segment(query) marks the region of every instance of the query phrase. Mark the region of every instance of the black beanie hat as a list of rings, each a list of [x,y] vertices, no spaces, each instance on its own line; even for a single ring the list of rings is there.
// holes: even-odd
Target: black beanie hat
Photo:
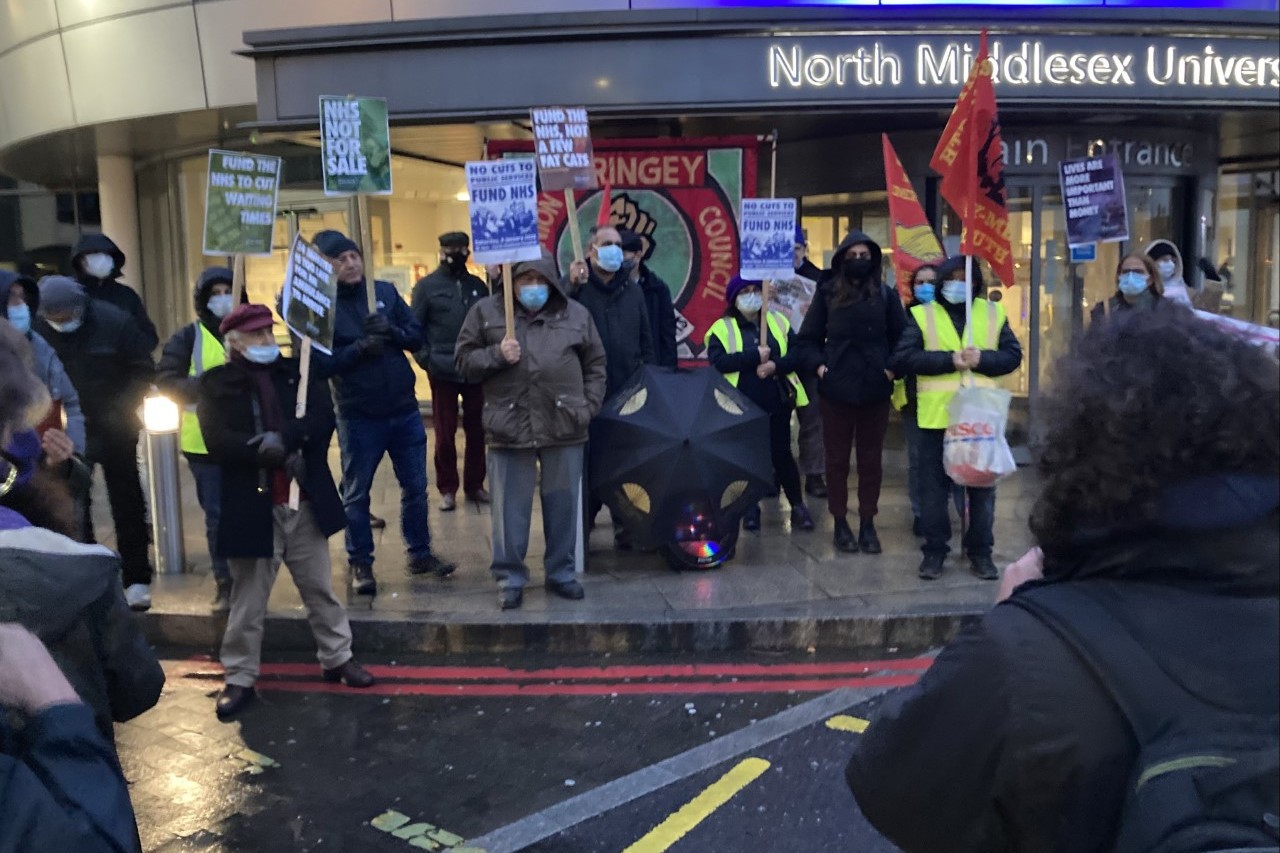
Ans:
[[[360,250],[355,242],[341,232],[334,230],[323,230],[315,235],[313,243],[318,250],[328,258],[336,258],[348,251],[355,251],[360,254]]]

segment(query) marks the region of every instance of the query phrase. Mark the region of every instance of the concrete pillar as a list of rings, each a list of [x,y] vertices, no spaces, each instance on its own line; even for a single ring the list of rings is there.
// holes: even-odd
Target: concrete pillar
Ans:
[[[143,293],[141,244],[136,180],[133,159],[128,155],[100,154],[97,158],[98,186],[102,231],[116,243],[126,257],[122,282],[131,286],[140,293]]]

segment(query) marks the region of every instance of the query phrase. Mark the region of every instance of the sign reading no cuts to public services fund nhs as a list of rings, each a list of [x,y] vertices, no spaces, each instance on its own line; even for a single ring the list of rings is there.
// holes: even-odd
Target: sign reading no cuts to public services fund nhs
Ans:
[[[470,203],[470,216],[474,259],[481,264],[514,262],[539,259],[542,253],[538,231],[537,168],[533,158],[524,157],[489,161],[466,162],[466,177]]]

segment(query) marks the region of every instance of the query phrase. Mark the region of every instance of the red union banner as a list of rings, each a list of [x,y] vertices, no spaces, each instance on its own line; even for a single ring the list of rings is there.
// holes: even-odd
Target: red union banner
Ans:
[[[1002,156],[1002,140],[992,79],[992,64],[988,55],[987,32],[984,28],[981,37],[979,52],[931,160],[930,166],[942,176],[940,191],[963,221],[960,252],[987,260],[1003,287],[1015,284]]]
[[[578,194],[577,205],[583,232],[602,219],[602,204],[608,203],[607,219],[612,225],[636,232],[644,243],[644,263],[670,286],[676,311],[679,354],[682,361],[702,361],[705,357],[702,341],[706,331],[723,313],[726,284],[737,273],[739,245],[738,223],[742,197],[755,197],[757,146],[755,136],[691,139],[595,139],[594,162],[599,186],[610,188]],[[556,256],[561,270],[566,270],[573,257],[565,200],[561,194],[540,193],[538,208],[539,233],[543,245]],[[490,140],[487,147],[491,157],[528,155],[533,153],[532,141]]]
[[[930,225],[907,175],[887,134],[882,134],[882,143],[886,186],[888,201],[895,278],[901,298],[906,302],[912,299],[911,279],[916,270],[924,264],[936,264],[945,258],[945,253]]]

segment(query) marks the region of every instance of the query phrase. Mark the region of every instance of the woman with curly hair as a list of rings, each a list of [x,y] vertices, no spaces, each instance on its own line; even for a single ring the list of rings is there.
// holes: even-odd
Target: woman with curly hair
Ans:
[[[1040,547],[1007,569],[998,607],[944,651],[916,687],[890,699],[864,735],[846,773],[849,783],[867,819],[904,851],[1089,851],[1116,849],[1117,834],[1176,828],[1160,821],[1178,819],[1203,836],[1159,849],[1275,849],[1264,820],[1278,798],[1276,719],[1280,710],[1280,364],[1266,352],[1182,311],[1163,311],[1138,317],[1119,316],[1090,328],[1074,354],[1060,361],[1044,408],[1048,429],[1038,466],[1043,488],[1029,523]],[[1142,842],[1122,849],[1156,849]]]
[[[1114,295],[1095,304],[1091,311],[1091,321],[1096,322],[1116,314],[1158,310],[1165,304],[1162,281],[1153,261],[1146,254],[1135,252],[1123,257],[1118,264],[1116,272],[1117,289]]]

